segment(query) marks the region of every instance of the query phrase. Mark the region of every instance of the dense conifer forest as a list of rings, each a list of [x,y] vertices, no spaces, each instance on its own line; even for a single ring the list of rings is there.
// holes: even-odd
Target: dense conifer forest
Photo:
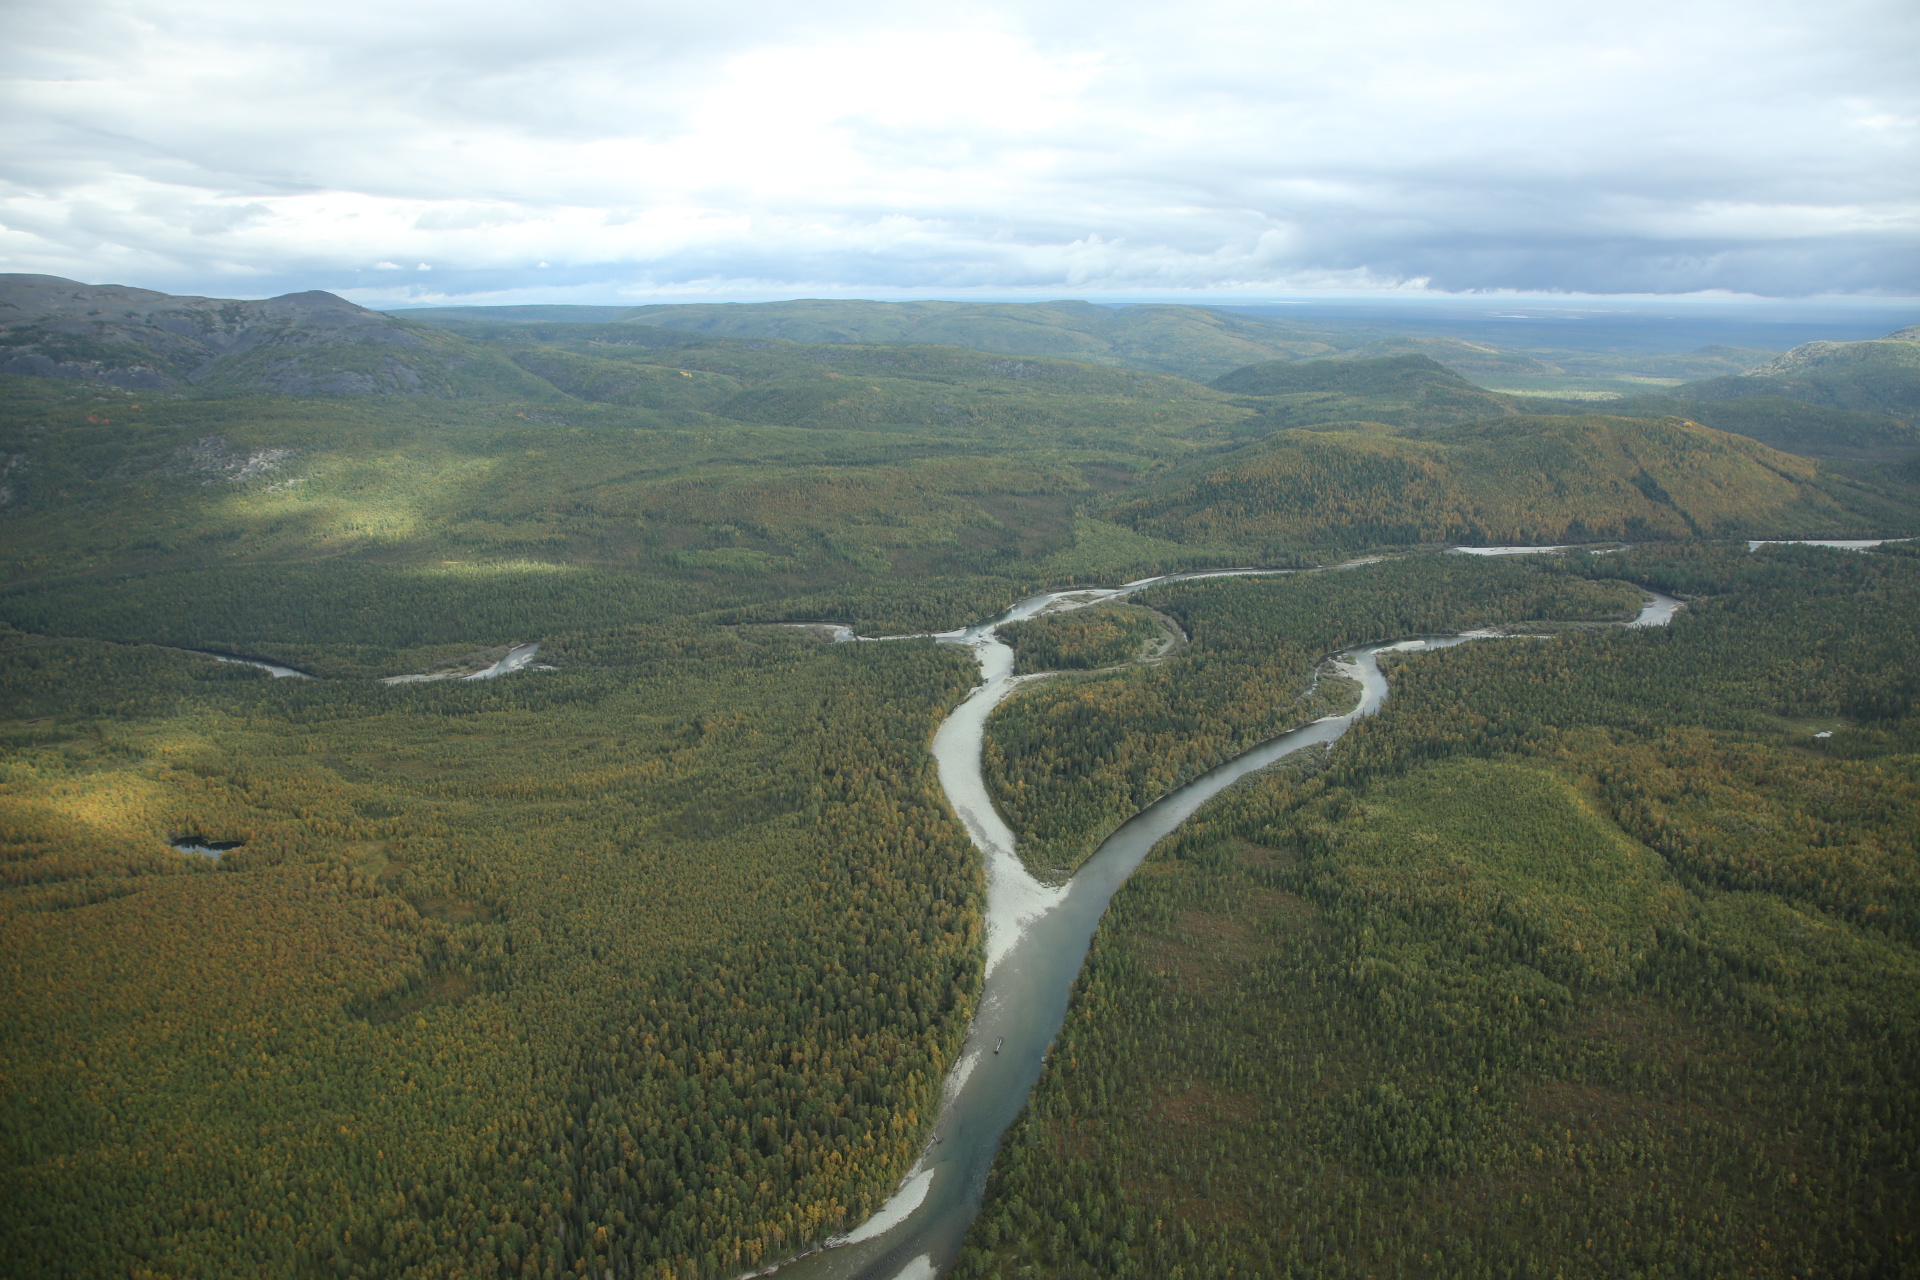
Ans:
[[[6,1254],[12,1274],[530,1274],[587,1263],[626,1274],[735,1273],[860,1219],[899,1179],[969,1014],[978,967],[978,866],[941,801],[919,744],[971,677],[961,656],[925,644],[826,647],[768,629],[739,634],[641,630],[553,673],[509,682],[402,687],[272,678],[165,650],[13,637],[4,648],[6,698],[24,715],[8,730]],[[167,848],[180,832],[239,845],[216,860]]]
[[[1912,557],[1798,549],[1691,548],[1572,560],[1566,572],[1615,575],[1694,598],[1672,628],[1483,641],[1399,660],[1387,706],[1330,751],[1232,790],[1160,849],[1114,899],[1035,1097],[1004,1146],[957,1275],[1895,1275],[1907,1270],[1916,1237],[1918,915],[1920,571]]]
[[[1577,621],[1632,618],[1643,594],[1624,583],[1591,580],[1554,561],[1524,563],[1450,555],[1268,580],[1226,579],[1163,586],[1138,597],[1185,626],[1193,645],[1158,669],[1138,668],[1087,680],[1038,683],[1002,705],[995,715],[986,749],[986,773],[1000,807],[1022,839],[1022,854],[1033,866],[1078,866],[1120,822],[1178,785],[1252,746],[1346,705],[1345,683],[1324,663],[1331,655],[1365,641],[1450,632],[1524,620]],[[1032,647],[1049,656],[1086,629],[1078,613],[1008,627],[1007,638],[1023,657]]]
[[[1044,334],[1004,309],[933,311],[841,341],[803,306],[785,337],[651,314],[586,323],[394,320],[321,295],[206,307],[146,293],[117,318],[10,325],[0,386],[0,1193],[0,1276],[716,1277],[768,1266],[860,1224],[922,1152],[983,984],[983,863],[940,789],[928,742],[981,674],[969,651],[930,640],[1042,590],[1252,564],[1281,576],[1183,581],[1004,629],[1025,683],[989,723],[985,777],[1033,867],[1076,867],[1120,820],[1219,761],[1353,702],[1331,656],[1365,641],[1497,626],[1527,634],[1399,661],[1388,706],[1330,753],[1232,791],[1162,849],[1114,903],[1033,1106],[1010,1138],[961,1268],[968,1274],[1690,1274],[1753,1258],[1780,1274],[1884,1274],[1912,1236],[1915,558],[1714,544],[1714,535],[1909,534],[1920,508],[1907,424],[1797,375],[1768,383],[1768,448],[1731,398],[1711,425],[1648,410],[1597,419],[1470,385],[1420,353],[1183,314],[1092,316],[1061,306]],[[1630,550],[1513,560],[1435,554],[1451,540],[1636,541]],[[1619,632],[1647,587],[1689,599],[1671,631]],[[1289,372],[1271,362],[1336,354],[1341,367]],[[209,357],[222,325],[257,345]],[[468,680],[533,644],[531,666]]]

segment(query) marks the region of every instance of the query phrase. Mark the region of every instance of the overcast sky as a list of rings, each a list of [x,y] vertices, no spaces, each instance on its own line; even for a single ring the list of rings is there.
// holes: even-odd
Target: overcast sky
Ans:
[[[868,1],[341,0],[293,6],[234,0],[15,0],[0,19],[8,125],[0,167],[0,269],[234,297],[325,287],[363,301],[648,301],[700,296],[1256,296],[1385,289],[1920,295],[1920,5],[1910,0],[1357,0],[1251,3],[1228,0],[1059,0],[914,6]]]

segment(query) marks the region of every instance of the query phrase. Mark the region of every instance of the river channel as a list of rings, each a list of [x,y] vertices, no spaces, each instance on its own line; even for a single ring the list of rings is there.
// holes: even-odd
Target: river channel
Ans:
[[[1096,603],[1186,578],[1249,575],[1276,576],[1275,571],[1245,570],[1146,579],[1115,588],[1069,590],[1035,596],[985,623],[934,638],[973,649],[984,680],[942,724],[932,743],[939,779],[949,801],[985,859],[987,883],[986,973],[981,1001],[960,1058],[950,1072],[931,1141],[894,1195],[866,1222],[817,1251],[777,1266],[782,1280],[930,1280],[950,1266],[981,1203],[987,1175],[1005,1130],[1020,1112],[1040,1075],[1095,929],[1112,895],[1157,843],[1233,782],[1302,750],[1326,747],[1383,704],[1389,690],[1375,655],[1384,650],[1414,651],[1445,647],[1500,632],[1411,640],[1363,647],[1335,659],[1341,673],[1362,685],[1362,699],[1348,714],[1321,719],[1251,749],[1160,799],[1118,828],[1065,884],[1050,885],[1033,878],[1017,855],[1015,837],[992,803],[981,771],[986,722],[995,706],[1029,677],[1013,677],[1014,652],[995,635],[999,625]],[[1677,600],[1649,593],[1652,598],[1628,627],[1665,625],[1681,606]],[[1508,553],[1551,549],[1501,548]]]

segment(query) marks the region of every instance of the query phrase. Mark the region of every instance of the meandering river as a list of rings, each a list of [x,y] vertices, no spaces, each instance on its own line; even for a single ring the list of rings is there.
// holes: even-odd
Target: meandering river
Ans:
[[[1240,779],[1301,750],[1328,747],[1360,719],[1377,712],[1388,692],[1375,656],[1382,651],[1439,648],[1504,633],[1489,631],[1364,646],[1333,660],[1363,690],[1358,704],[1345,715],[1325,717],[1260,745],[1171,792],[1118,828],[1064,885],[1033,878],[1017,855],[1015,837],[993,805],[980,767],[987,720],[995,707],[1021,683],[1045,676],[1014,677],[1014,652],[997,638],[998,627],[1045,613],[1085,607],[1175,581],[1232,576],[1275,576],[1320,570],[1239,569],[1152,577],[1110,588],[1077,588],[1035,595],[985,623],[927,638],[970,647],[984,679],[941,725],[932,743],[939,779],[951,805],[986,860],[986,973],[981,1000],[961,1056],[948,1075],[932,1139],[897,1191],[867,1222],[815,1251],[761,1272],[798,1280],[932,1280],[954,1260],[978,1208],[999,1142],[1037,1082],[1092,937],[1112,895],[1157,844],[1218,793]],[[541,646],[520,644],[484,670],[464,674],[455,669],[385,678],[388,685],[449,679],[484,680],[528,669]],[[1648,602],[1627,627],[1665,625],[1682,605],[1670,597],[1648,592]],[[257,667],[279,678],[308,678],[307,673],[259,659],[207,652],[202,656]],[[1563,550],[1552,547],[1471,548],[1474,554],[1530,554]],[[845,627],[816,626],[842,643],[860,639]],[[1334,567],[1343,570],[1376,561],[1369,558]]]
[[[1065,885],[1050,885],[1033,878],[1017,855],[1015,837],[991,802],[980,764],[989,713],[1027,677],[1013,677],[1014,652],[995,635],[999,626],[1048,612],[1109,600],[1182,578],[1259,574],[1270,576],[1276,571],[1245,570],[1147,579],[1114,588],[1068,590],[1035,596],[985,623],[935,638],[973,648],[984,680],[940,727],[932,744],[941,786],[987,863],[986,975],[980,1004],[963,1051],[947,1079],[932,1140],[894,1195],[863,1224],[820,1250],[778,1266],[782,1280],[930,1280],[953,1262],[979,1206],[999,1141],[1036,1084],[1094,931],[1112,895],[1158,842],[1229,785],[1298,751],[1326,747],[1382,705],[1389,690],[1375,658],[1380,651],[1441,648],[1495,632],[1366,646],[1335,659],[1342,673],[1362,685],[1361,700],[1347,715],[1327,717],[1262,744],[1175,790],[1119,827]],[[1665,625],[1680,606],[1679,601],[1650,593],[1650,600],[1628,627]]]

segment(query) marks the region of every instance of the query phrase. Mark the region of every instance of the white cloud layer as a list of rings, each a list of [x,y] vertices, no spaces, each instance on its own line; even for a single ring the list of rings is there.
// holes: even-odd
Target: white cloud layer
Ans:
[[[1606,7],[1510,0],[1296,2],[1032,0],[908,8],[859,0],[794,4],[336,0],[325,6],[271,6],[224,0],[41,0],[4,18],[8,134],[0,170],[0,268],[224,295],[324,286],[356,296],[614,301],[663,294],[1273,291],[1386,288],[1920,294],[1920,11],[1907,0],[1621,0]]]

